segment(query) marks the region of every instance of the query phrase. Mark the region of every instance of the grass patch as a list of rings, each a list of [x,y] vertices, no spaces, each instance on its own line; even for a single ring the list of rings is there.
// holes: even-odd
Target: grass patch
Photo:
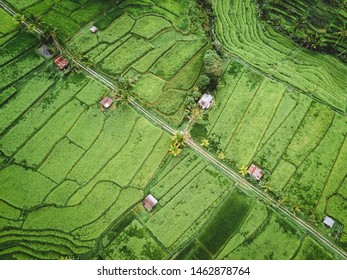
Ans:
[[[81,157],[85,151],[81,148],[77,146],[66,138],[64,138],[56,144],[46,160],[44,162],[39,169],[39,171],[54,181],[58,183],[64,180],[67,174],[70,170],[76,163]]]
[[[295,257],[296,260],[332,260],[333,258],[325,249],[314,240],[312,238],[308,237],[307,236],[303,242],[300,249],[298,253]]]
[[[109,73],[116,74],[120,74],[124,72],[131,64],[153,48],[150,43],[140,38],[136,37],[132,37],[121,46],[112,52],[109,56],[104,59],[100,65],[100,67]]]
[[[154,103],[160,96],[165,83],[162,79],[150,73],[149,73],[140,77],[140,78],[136,83],[134,89],[133,87],[133,92],[140,98],[150,103]]]
[[[141,36],[145,37],[146,39],[150,39],[163,30],[171,27],[171,24],[166,20],[164,18],[152,15],[147,15],[149,16],[144,16],[139,19],[136,20],[136,23],[132,31],[134,33]]]
[[[149,234],[145,228],[135,219],[131,224],[122,231],[116,238],[105,250],[105,252],[109,257],[105,259],[139,260],[145,260],[154,259],[158,260],[166,258],[166,253],[160,247],[153,239]]]
[[[64,181],[56,188],[49,194],[45,200],[45,203],[50,204],[54,204],[62,207],[67,205],[68,200],[80,187],[80,185],[73,181]]]
[[[102,215],[105,210],[115,202],[120,192],[120,188],[114,184],[109,182],[99,182],[89,195],[85,197],[84,201],[81,204],[69,207],[62,208],[53,206],[45,206],[29,213],[28,217],[27,217],[23,226],[24,229],[48,229],[46,228],[67,232],[93,221]]]
[[[226,258],[239,260],[246,259],[262,260],[267,259],[273,260],[290,259],[300,245],[300,236],[299,232],[284,220],[281,221],[273,214],[266,228],[255,236],[250,237],[244,242],[229,254]]]
[[[0,9],[0,19],[1,33],[3,34],[7,34],[16,30],[18,26],[14,21],[10,15],[2,9]]]
[[[222,247],[226,243],[228,239],[234,235],[241,226],[243,222],[252,209],[252,203],[248,200],[246,195],[245,195],[236,189],[228,196],[226,200],[214,215],[212,219],[205,228],[203,232],[199,235],[199,240],[208,251],[215,255]]]
[[[15,165],[11,165],[1,170],[0,171],[0,181],[1,189],[0,198],[10,204],[18,208],[23,209],[29,208],[40,205],[47,194],[52,190],[55,185],[52,181],[40,174],[31,170],[27,170],[19,166]]]
[[[177,260],[210,260],[213,258],[212,257],[208,251],[200,246],[195,240],[194,242],[192,242],[182,250],[181,250],[175,258]]]
[[[43,63],[44,59],[33,51],[31,51],[2,67],[2,77],[0,81],[0,90],[2,90],[6,87],[12,84],[24,76],[30,73],[34,69]]]
[[[75,124],[69,132],[68,131],[67,137],[76,144],[86,150],[90,148],[102,131],[105,120],[105,116],[101,113],[99,109],[95,108],[90,108],[83,113]]]
[[[162,208],[158,211],[147,221],[146,225],[154,234],[166,247],[170,247],[175,241],[179,239],[182,234],[205,212],[208,207],[230,187],[230,184],[228,180],[213,169],[208,168],[193,180],[169,202]],[[182,242],[185,240],[179,240]]]
[[[30,93],[32,91],[41,95],[46,89],[46,92],[38,102],[33,105],[30,109],[16,124],[11,126],[10,130],[4,135],[0,141],[0,145],[5,154],[12,155],[40,128],[65,104],[83,87],[87,80],[83,75],[70,75],[65,79],[57,81],[53,77],[49,78],[50,67],[31,80],[34,83],[28,83],[22,87],[18,87],[18,96],[19,100],[10,100],[8,110],[10,111],[13,106],[22,106],[19,102],[23,102],[23,105],[27,98],[33,98]]]
[[[85,109],[78,101],[72,101],[64,107],[52,118],[46,123],[44,127],[40,130],[16,153],[15,157],[16,161],[24,163],[31,166],[38,166],[45,158],[50,152],[53,147],[61,138],[65,137],[67,133],[75,122]],[[38,151],[37,147],[41,147]]]
[[[151,69],[151,72],[159,76],[168,81],[172,79],[180,70],[183,66],[187,64],[191,59],[204,45],[205,41],[199,39],[192,41],[179,41],[155,63]]]

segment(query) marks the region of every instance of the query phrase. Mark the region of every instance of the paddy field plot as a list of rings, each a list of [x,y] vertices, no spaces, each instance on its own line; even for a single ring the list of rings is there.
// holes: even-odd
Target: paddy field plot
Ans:
[[[225,51],[243,60],[253,67],[261,72],[296,88],[300,91],[310,96],[323,102],[334,109],[346,114],[347,79],[346,81],[347,66],[336,59],[329,56],[306,50],[281,34],[277,33],[265,24],[261,24],[257,16],[255,1],[251,0],[241,1],[236,0],[234,1],[224,0],[222,1],[213,1],[217,21],[216,25],[217,37],[224,45]]]
[[[52,84],[33,105],[22,110],[4,125],[0,139],[1,154],[4,159],[0,172],[1,230],[1,258],[52,258],[82,256],[90,259],[95,253],[97,240],[115,223],[143,199],[146,185],[159,167],[166,155],[170,140],[160,129],[153,126],[128,106],[105,113],[101,112],[97,102],[92,102],[88,91],[92,91],[96,99],[100,100],[107,89],[101,86],[96,87],[95,82],[83,75],[71,73],[68,77],[52,79]],[[30,77],[15,84],[17,94],[0,107],[1,115],[12,106],[23,103],[26,98],[25,88],[20,83],[30,82]],[[45,73],[47,66],[43,65],[40,73]],[[156,249],[155,241],[151,241]],[[121,128],[115,124],[122,124]]]
[[[123,75],[129,78],[136,78],[137,82],[133,90],[133,95],[173,125],[178,126],[182,121],[187,94],[194,86],[200,74],[203,63],[203,56],[208,46],[207,38],[202,32],[194,34],[177,23],[177,19],[168,16],[162,3],[156,3],[151,13],[146,12],[147,6],[143,4],[128,6],[126,0],[117,11],[111,12],[94,23],[101,29],[95,34],[91,33],[89,28],[82,29],[67,43],[71,51],[78,50],[93,63],[95,67],[111,78],[117,75]],[[185,10],[180,8],[182,18],[186,18]],[[180,4],[175,4],[173,8],[177,8],[181,5],[185,6],[185,0]]]
[[[226,259],[292,259],[296,258],[300,259],[303,254],[309,259],[329,259],[335,257],[328,252],[318,243],[309,237],[287,221],[276,214],[271,209],[249,197],[235,188],[228,194],[209,220],[203,225],[198,234],[191,238],[189,242],[175,255],[175,259]]]
[[[335,195],[337,191],[345,189],[346,166],[343,162],[347,155],[346,150],[347,120],[345,116],[335,112],[325,105],[314,101],[310,98],[266,77],[256,74],[235,61],[231,61],[217,90],[216,97],[216,102],[211,110],[192,127],[191,134],[196,141],[206,138],[218,142],[218,150],[225,153],[227,163],[235,169],[255,163],[268,172],[266,180],[272,194],[285,200],[289,207],[299,207],[302,214],[308,217],[314,215],[318,221],[329,215],[341,222],[345,220],[345,213],[342,209],[347,205],[344,196]]]

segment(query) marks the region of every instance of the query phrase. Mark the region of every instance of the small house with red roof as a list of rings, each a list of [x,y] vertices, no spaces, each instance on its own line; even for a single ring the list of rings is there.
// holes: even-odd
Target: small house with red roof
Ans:
[[[59,55],[54,58],[54,62],[58,67],[61,71],[62,70],[66,69],[69,64],[69,62],[61,55]]]
[[[113,102],[113,101],[109,96],[108,98],[107,96],[103,98],[100,102],[100,103],[103,107],[104,108],[106,109],[110,107]]]
[[[263,171],[257,166],[253,164],[249,167],[249,168],[247,172],[247,173],[253,177],[257,180],[260,180],[261,179],[263,175]]]
[[[150,193],[143,201],[143,203],[142,203],[146,210],[150,212],[157,203],[158,203],[157,199],[155,199]]]

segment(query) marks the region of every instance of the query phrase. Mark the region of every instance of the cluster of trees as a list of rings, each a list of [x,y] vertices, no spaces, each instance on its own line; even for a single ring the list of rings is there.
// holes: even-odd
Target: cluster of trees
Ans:
[[[185,147],[187,139],[186,135],[182,133],[178,132],[177,132],[170,138],[172,139],[172,143],[168,151],[169,153],[170,154],[176,157],[177,156],[181,154],[183,147]]]
[[[202,114],[201,110],[197,104],[197,102],[201,96],[205,91],[213,91],[217,86],[219,79],[223,72],[223,64],[221,58],[216,51],[211,49],[206,52],[204,56],[204,60],[203,69],[202,73],[196,83],[196,88],[188,94],[187,102],[187,116],[192,124],[193,123],[200,118]]]
[[[344,1],[338,1],[334,3],[327,4],[329,8],[328,10],[322,10],[325,4],[316,8],[319,10],[316,10],[314,6],[304,12],[294,8],[285,10],[288,15],[285,19],[278,9],[282,9],[274,1],[264,0],[258,0],[258,10],[260,19],[273,26],[274,29],[288,36],[307,49],[321,51],[336,55],[343,61],[347,61],[346,41],[347,35],[347,25],[338,13],[339,9],[344,9]]]
[[[13,16],[13,20],[20,25],[25,28],[27,32],[33,33],[37,33],[41,35],[41,40],[45,43],[53,43],[59,51],[60,44],[59,46],[59,33],[57,28],[56,27],[52,28],[48,27],[48,25],[43,23],[41,16],[39,16],[28,14],[20,14],[18,13]]]
[[[218,83],[218,81],[223,72],[223,65],[222,60],[219,54],[213,49],[211,49],[206,52],[204,56],[203,72],[202,74],[199,78],[197,82],[197,86],[201,92],[204,92],[207,88],[211,90],[215,89]]]

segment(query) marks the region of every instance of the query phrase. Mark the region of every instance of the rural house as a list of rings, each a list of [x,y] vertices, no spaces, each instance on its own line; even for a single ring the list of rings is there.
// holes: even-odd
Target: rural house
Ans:
[[[211,94],[207,93],[206,93],[204,94],[203,94],[201,98],[198,103],[199,103],[200,107],[203,109],[207,109],[212,105],[213,101],[213,96]]]
[[[58,67],[60,70],[64,70],[69,64],[69,62],[61,55],[59,55],[54,58],[54,62]]]
[[[150,193],[143,201],[143,205],[146,209],[147,211],[151,211],[153,208],[158,202]]]
[[[263,175],[263,171],[257,166],[253,164],[249,167],[249,168],[247,172],[249,175],[253,176],[256,180],[260,180],[261,179]]]
[[[92,33],[96,33],[98,30],[99,29],[95,26],[92,26],[90,29],[90,30]]]
[[[326,216],[323,222],[325,225],[331,228],[332,228],[335,222],[331,217],[327,216]]]
[[[114,101],[110,98],[106,96],[106,97],[103,98],[100,102],[101,105],[106,109],[110,107],[113,102]]]

